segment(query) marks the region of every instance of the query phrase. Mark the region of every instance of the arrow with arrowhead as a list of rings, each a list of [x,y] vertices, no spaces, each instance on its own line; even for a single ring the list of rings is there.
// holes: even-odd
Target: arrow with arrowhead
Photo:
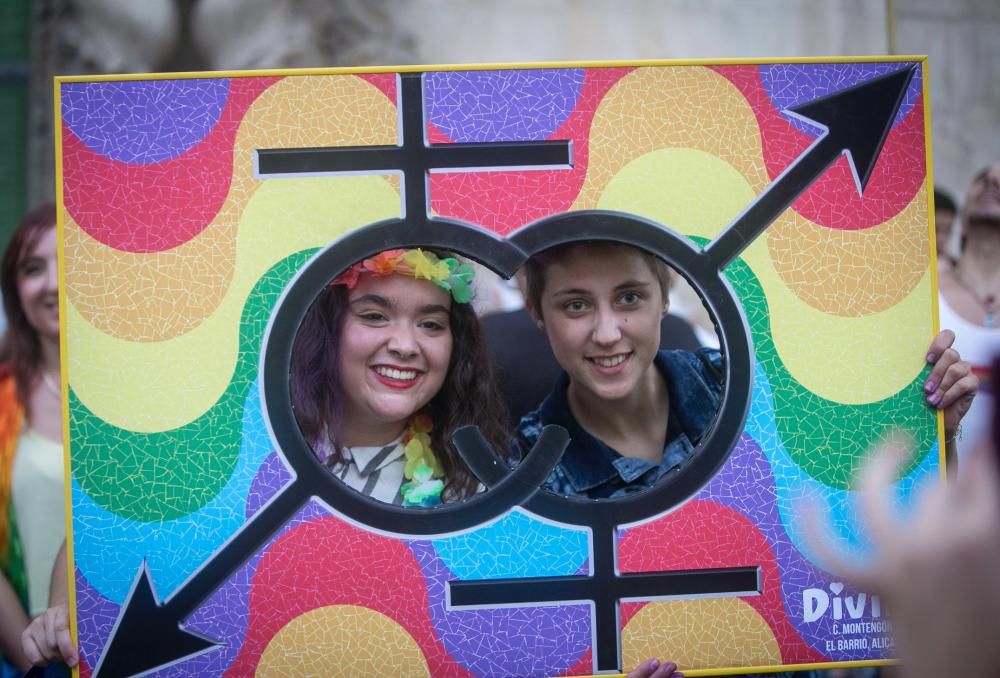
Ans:
[[[163,604],[156,595],[151,576],[144,562],[124,603],[108,644],[94,671],[94,676],[131,676],[186,659],[216,647],[219,643],[182,628],[182,623],[313,496],[322,495],[323,485],[338,482],[329,474],[306,477],[299,476],[285,486],[208,561]],[[455,505],[458,510],[467,509],[471,518],[466,523],[478,524],[486,522],[516,505],[520,505],[534,495],[560,459],[570,439],[565,430],[555,425],[545,428],[525,459],[514,471],[500,459],[476,427],[464,427],[457,430],[453,439],[460,455],[474,473],[490,488],[490,492]],[[415,510],[385,505],[367,499],[344,485],[345,496],[364,503],[374,520],[379,512]],[[448,531],[447,522],[430,511],[422,516],[440,522],[443,531]]]
[[[239,567],[308,500],[311,494],[296,481],[287,485],[240,530],[223,548],[164,603],[156,596],[151,576],[144,562],[124,603],[109,642],[94,670],[94,676],[130,676],[185,659],[215,647],[218,643],[182,629],[180,624]]]
[[[296,477],[247,523],[224,547],[165,602],[161,605],[144,562],[95,671],[94,676],[124,676],[138,674],[208,651],[219,644],[182,628],[183,621],[313,496],[322,493],[321,484],[331,480],[327,477]],[[916,67],[912,66],[796,107],[788,111],[827,130],[706,248],[702,255],[710,266],[721,272],[842,154],[847,155],[861,192],[867,183]],[[565,432],[554,431],[543,436],[514,473],[507,472],[474,430],[455,438],[460,452],[484,483],[492,488],[478,503],[482,509],[477,515],[497,514],[514,505],[528,501],[557,462],[568,441]],[[601,667],[609,666],[617,641],[617,627],[611,614],[598,615],[603,660],[598,662]],[[602,531],[600,561],[605,564],[594,574],[600,578],[614,578],[613,532]],[[615,600],[608,593],[602,609],[615,610]],[[366,504],[374,515],[380,508]]]
[[[718,236],[704,250],[711,264],[721,271],[749,245],[843,154],[847,156],[860,194],[865,188],[916,69],[916,64],[787,110],[796,117],[826,129],[826,133],[814,142],[808,149],[765,189],[763,193]]]

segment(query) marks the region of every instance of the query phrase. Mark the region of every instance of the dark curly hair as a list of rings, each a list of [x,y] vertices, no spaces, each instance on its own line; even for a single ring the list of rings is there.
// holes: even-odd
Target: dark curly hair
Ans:
[[[430,434],[433,449],[443,468],[445,485],[443,495],[447,501],[469,497],[479,489],[479,482],[462,461],[451,439],[456,429],[466,425],[475,425],[498,454],[507,458],[509,437],[506,407],[499,393],[492,356],[489,352],[471,304],[452,303],[449,314],[453,348],[443,386],[424,409],[434,425]],[[342,387],[337,368],[341,333],[344,323],[349,291],[344,285],[331,285],[319,294],[305,315],[294,341],[291,359],[290,389],[294,411],[304,437],[312,443],[326,437],[331,443],[332,454],[328,464],[343,462],[342,432],[343,428]]]

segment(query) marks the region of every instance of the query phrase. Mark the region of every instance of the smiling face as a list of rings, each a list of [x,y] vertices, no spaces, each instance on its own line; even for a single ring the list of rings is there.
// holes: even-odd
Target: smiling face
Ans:
[[[17,266],[17,287],[20,303],[28,323],[37,333],[41,340],[58,342],[59,330],[57,257],[57,241],[55,226],[46,229],[21,257]]]
[[[338,366],[342,390],[344,437],[342,444],[349,446],[386,444],[400,434],[411,416],[420,411],[440,390],[446,378],[452,351],[452,335],[449,320],[452,300],[448,293],[428,281],[417,280],[401,275],[380,276],[363,275],[349,294],[341,333]]]
[[[570,377],[570,389],[578,396],[609,402],[622,400],[634,394],[641,383],[649,379],[660,340],[660,322],[666,305],[658,279],[644,255],[634,248],[609,244],[588,244],[571,247],[545,266],[544,283],[535,314],[547,335],[557,360]]]

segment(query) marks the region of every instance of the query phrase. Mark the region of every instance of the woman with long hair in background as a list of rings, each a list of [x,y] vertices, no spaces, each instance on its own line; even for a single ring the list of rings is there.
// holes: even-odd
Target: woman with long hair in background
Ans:
[[[27,213],[13,233],[0,266],[0,285],[8,329],[0,346],[0,572],[0,649],[4,656],[4,671],[27,669],[31,665],[21,647],[20,638],[30,619],[49,608],[51,575],[65,537],[64,463],[63,459],[60,370],[56,216],[55,205],[44,204]]]

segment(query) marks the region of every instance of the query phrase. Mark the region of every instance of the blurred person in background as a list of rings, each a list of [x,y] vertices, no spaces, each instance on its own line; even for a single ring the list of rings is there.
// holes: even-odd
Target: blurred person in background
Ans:
[[[939,271],[944,267],[949,267],[955,264],[954,249],[952,245],[953,241],[954,222],[958,213],[957,204],[950,194],[939,187],[934,188],[934,210],[936,243]]]
[[[21,649],[20,637],[30,618],[44,612],[49,605],[49,589],[52,570],[65,537],[64,466],[62,442],[56,218],[55,205],[45,204],[28,213],[13,233],[0,266],[0,284],[8,327],[0,348],[0,572],[0,649],[4,657],[4,671],[26,670],[30,665]]]
[[[874,546],[869,558],[859,558],[838,549],[828,530],[816,516],[806,535],[828,569],[861,590],[877,595],[885,602],[900,664],[891,674],[903,678],[928,678],[940,676],[962,676],[966,678],[995,678],[1000,676],[1000,647],[994,622],[1000,615],[1000,515],[1000,408],[989,413],[993,435],[978,439],[954,477],[925,488],[904,517],[895,509],[895,484],[909,460],[911,446],[906,439],[890,441],[868,462],[859,479],[859,513]],[[1000,360],[993,362],[992,380],[1000,380]]]
[[[939,271],[940,326],[954,328],[956,336],[954,347],[972,366],[980,381],[979,393],[963,422],[963,430],[958,443],[959,461],[968,455],[975,444],[986,435],[992,415],[996,387],[988,373],[989,362],[1000,350],[1000,162],[995,162],[976,174],[967,193],[961,219],[962,250],[953,265]]]

